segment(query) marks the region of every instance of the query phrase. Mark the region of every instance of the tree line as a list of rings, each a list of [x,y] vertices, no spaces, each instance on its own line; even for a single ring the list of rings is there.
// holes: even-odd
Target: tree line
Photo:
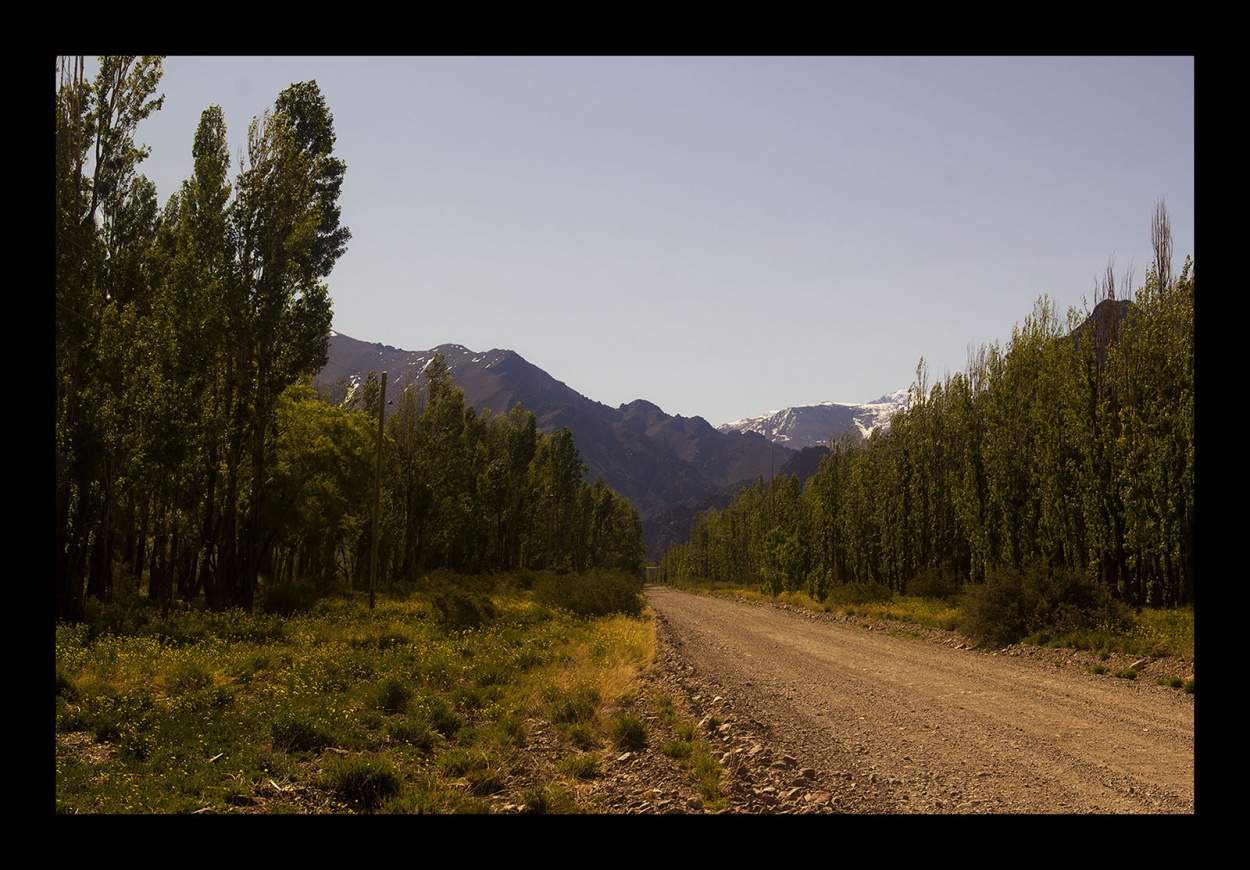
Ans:
[[[584,480],[586,470],[567,427],[548,434],[538,431],[535,415],[518,404],[506,414],[477,413],[454,382],[444,357],[437,353],[419,376],[401,385],[384,416],[377,573],[382,583],[398,587],[430,572],[442,570],[465,574],[543,570],[581,572],[599,568],[641,575],[643,562],[642,524],[632,505],[599,478],[591,485]],[[324,540],[312,547],[294,539],[279,552],[287,567],[302,562],[305,575],[327,583],[339,579],[356,583],[368,569],[373,527],[369,512],[346,512],[341,541]],[[340,382],[323,398],[305,386],[302,400],[304,409],[357,420],[352,463],[372,469],[382,389],[376,373],[370,373],[361,384]],[[333,462],[305,463],[331,492]],[[303,479],[289,488],[296,502],[320,491]],[[344,485],[372,487],[372,472],[341,476]],[[310,449],[307,437],[290,428],[292,450]],[[326,444],[331,452],[342,451],[345,438]],[[274,576],[290,576],[282,566]]]
[[[922,359],[908,409],[865,441],[852,434],[834,443],[818,472],[802,487],[795,478],[760,481],[740,492],[725,510],[705,512],[694,524],[690,542],[665,554],[660,576],[671,583],[701,578],[761,586],[774,594],[801,589],[823,600],[834,583],[877,583],[896,592],[981,582],[995,570],[1063,570],[1091,578],[1134,607],[1192,605],[1194,590],[1194,277],[1191,257],[1177,277],[1171,273],[1171,228],[1162,202],[1153,219],[1154,261],[1133,299],[1116,300],[1112,266],[1097,288],[1093,313],[1072,309],[1062,321],[1049,298],[1043,297],[1006,345],[983,345],[971,355],[967,368],[930,385]]]
[[[193,175],[159,208],[154,184],[138,170],[149,151],[135,137],[140,123],[161,107],[162,57],[109,57],[89,80],[82,57],[56,59],[55,584],[58,619],[80,619],[87,597],[108,598],[118,581],[145,586],[155,602],[202,598],[211,608],[252,607],[261,583],[353,581],[370,524],[378,399],[359,394],[335,404],[316,394],[308,379],[325,365],[332,313],[326,280],[350,239],[338,202],[347,164],[335,155],[333,117],[316,82],[293,83],[250,128],[233,177],[224,116],[219,106],[205,108],[193,139]],[[419,384],[402,391],[386,432],[382,551],[385,576],[396,581],[439,566],[461,571],[611,565],[640,571],[642,547],[638,520],[627,503],[601,483],[587,485],[569,433],[538,434],[532,416],[519,408],[495,421],[476,416],[439,362]]]

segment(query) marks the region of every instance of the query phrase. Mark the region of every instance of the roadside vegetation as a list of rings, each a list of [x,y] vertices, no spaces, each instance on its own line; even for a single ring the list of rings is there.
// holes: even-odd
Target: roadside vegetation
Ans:
[[[990,585],[988,593],[982,587],[969,587],[943,594],[897,594],[882,585],[854,584],[832,587],[822,600],[803,591],[783,592],[776,596],[756,588],[720,583],[684,583],[681,588],[740,598],[779,602],[814,611],[900,623],[899,632],[906,635],[908,625],[958,632],[974,643],[989,646],[1005,646],[1016,643],[1085,650],[1101,654],[1120,653],[1131,656],[1173,657],[1193,663],[1194,655],[1194,612],[1192,608],[1144,608],[1138,613],[1094,589],[1085,592],[1097,600],[1096,605],[1080,611],[1062,596],[1072,590],[1046,584],[1046,574],[1035,573],[1030,584],[1018,578]],[[1185,687],[1177,680],[1174,687],[1194,691],[1191,679]]]
[[[465,596],[489,603],[490,616],[472,626],[458,626],[423,587],[407,595],[381,595],[372,611],[362,596],[324,598],[305,611],[285,616],[260,612],[193,610],[162,614],[142,601],[90,606],[87,620],[56,628],[56,811],[63,813],[488,813],[512,804],[516,812],[593,812],[577,795],[577,783],[596,778],[611,755],[647,741],[646,727],[627,708],[654,648],[653,625],[643,613],[637,581],[622,575],[579,576],[575,583],[590,588],[633,585],[633,599],[614,610],[586,616],[551,602],[540,590],[553,579],[543,574],[501,576],[491,587],[462,577]],[[525,750],[536,729],[556,739],[559,759]]]
[[[835,609],[956,629],[986,647],[1022,642],[1149,655],[1192,656],[1196,558],[1194,479],[1194,267],[1192,257],[1174,274],[1169,217],[1161,201],[1150,225],[1155,256],[1140,287],[1129,272],[1118,281],[1110,264],[1096,291],[1092,310],[1071,308],[1064,319],[1044,296],[1005,346],[985,345],[970,354],[968,368],[931,383],[922,359],[906,409],[866,440],[853,433],[837,440],[810,480],[778,475],[741,489],[726,507],[697,516],[688,543],[668,549],[658,567],[659,582],[681,587],[713,585]]]

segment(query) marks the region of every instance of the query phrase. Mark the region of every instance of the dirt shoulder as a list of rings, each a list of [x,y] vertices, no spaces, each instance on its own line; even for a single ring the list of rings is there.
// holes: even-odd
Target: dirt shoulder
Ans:
[[[732,812],[1013,813],[1192,813],[1194,808],[1194,696],[1154,683],[1159,676],[1193,676],[1188,664],[1168,659],[1098,661],[1092,654],[1018,646],[998,651],[973,650],[958,635],[679,592],[665,587],[647,587],[647,598],[657,617],[658,658],[645,691],[666,693],[688,707],[720,751]],[[1097,663],[1114,672],[1137,663],[1139,678],[1127,680],[1089,671]],[[682,811],[699,811],[699,805],[677,802]]]

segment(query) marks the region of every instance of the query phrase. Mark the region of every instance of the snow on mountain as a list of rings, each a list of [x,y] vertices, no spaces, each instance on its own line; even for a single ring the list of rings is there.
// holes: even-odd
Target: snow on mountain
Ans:
[[[852,427],[863,437],[867,437],[875,430],[888,428],[890,417],[908,406],[909,390],[902,389],[883,396],[874,402],[857,404],[830,402],[787,408],[721,425],[718,430],[725,432],[755,432],[774,442],[798,450],[809,446],[828,445]]]

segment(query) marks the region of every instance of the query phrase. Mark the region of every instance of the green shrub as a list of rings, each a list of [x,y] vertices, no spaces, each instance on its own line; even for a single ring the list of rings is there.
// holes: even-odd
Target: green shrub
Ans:
[[[596,731],[591,725],[583,723],[575,723],[562,727],[562,730],[574,745],[581,750],[590,750],[600,746],[600,740]]]
[[[1007,646],[1020,640],[1028,632],[1028,618],[1025,589],[1022,575],[1017,570],[989,570],[984,584],[970,588],[965,600],[961,631],[980,644],[998,647]]]
[[[523,745],[526,737],[526,730],[524,718],[518,712],[512,711],[500,715],[491,731],[495,738],[502,744]]]
[[[828,598],[838,604],[851,605],[859,605],[879,603],[889,601],[893,596],[891,589],[883,584],[868,582],[859,582],[834,585],[830,589]]]
[[[375,707],[387,713],[395,714],[405,712],[414,692],[409,686],[397,677],[392,676],[383,681],[375,690],[374,703]]]
[[[435,730],[444,737],[450,739],[454,737],[464,725],[463,720],[445,700],[437,696],[433,696],[426,701],[423,713],[424,717]]]
[[[906,590],[908,594],[928,599],[943,600],[956,596],[962,591],[960,583],[953,573],[945,570],[933,567],[929,567],[922,570],[906,584]]]
[[[481,588],[472,588],[472,578],[459,578],[454,575],[439,574],[430,578],[429,599],[436,612],[439,625],[446,631],[460,631],[479,628],[494,620],[496,611],[488,593]]]
[[[829,572],[814,568],[806,575],[806,586],[807,594],[816,601],[823,602],[828,595],[832,579]]]
[[[263,583],[260,587],[259,608],[263,613],[279,616],[290,616],[310,610],[322,596],[311,584],[297,582],[286,582],[278,584]]]
[[[421,719],[406,718],[398,721],[391,722],[387,727],[387,733],[392,740],[412,746],[425,754],[431,753],[438,744],[442,738],[427,722]]]
[[[600,704],[600,694],[594,686],[578,686],[572,690],[560,694],[551,701],[548,708],[548,718],[555,725],[591,722],[595,717]]]
[[[122,733],[117,743],[120,751],[129,758],[139,761],[146,760],[156,747],[156,738],[149,730],[138,728],[131,728]]]
[[[667,744],[662,751],[666,756],[679,760],[689,759],[694,751],[694,746],[689,740],[677,740]]]
[[[1114,676],[1121,679],[1135,680],[1137,675],[1136,671],[1130,668],[1115,672]]]
[[[338,799],[351,806],[366,811],[372,811],[385,799],[398,795],[402,791],[403,782],[399,772],[388,759],[369,756],[359,756],[332,762],[327,775],[329,784]]]
[[[534,582],[534,593],[539,602],[550,607],[565,609],[581,616],[603,616],[616,613],[634,616],[641,614],[644,604],[639,581],[625,571],[596,570],[581,574],[543,572]]]
[[[971,638],[986,645],[1005,646],[1018,642],[1031,635],[1069,636],[1094,629],[1120,631],[1128,630],[1132,623],[1132,613],[1112,597],[1109,590],[1082,571],[1062,567],[1052,568],[1042,559],[1019,571],[1009,567],[988,570],[985,582],[967,591],[961,630]]]
[[[145,689],[132,689],[121,692],[108,694],[95,698],[87,718],[96,742],[120,743],[124,736],[147,730],[151,719],[153,704],[152,696]]]
[[[72,708],[67,705],[58,705],[55,717],[55,730],[59,733],[66,733],[91,730],[92,726],[88,717],[80,710]]]
[[[286,714],[275,720],[271,725],[271,734],[274,748],[288,752],[315,752],[321,750],[335,743],[333,735],[308,716],[301,714]]]
[[[167,682],[171,693],[176,694],[190,693],[211,687],[215,681],[212,672],[200,662],[192,660],[182,660],[175,665],[167,676]]]
[[[609,724],[608,735],[613,744],[619,749],[638,750],[644,748],[647,744],[647,727],[643,721],[629,714],[615,714]]]
[[[548,784],[538,784],[524,791],[520,797],[520,801],[526,812],[537,814],[571,814],[577,811],[576,803],[571,795],[555,786]]]
[[[597,755],[586,753],[563,759],[557,766],[557,772],[581,780],[593,779],[600,775],[600,761]]]
[[[457,747],[442,753],[437,762],[437,768],[446,776],[461,777],[467,782],[471,794],[478,796],[495,793],[501,790],[506,780],[505,772],[494,762],[491,756],[481,749],[465,747]]]

